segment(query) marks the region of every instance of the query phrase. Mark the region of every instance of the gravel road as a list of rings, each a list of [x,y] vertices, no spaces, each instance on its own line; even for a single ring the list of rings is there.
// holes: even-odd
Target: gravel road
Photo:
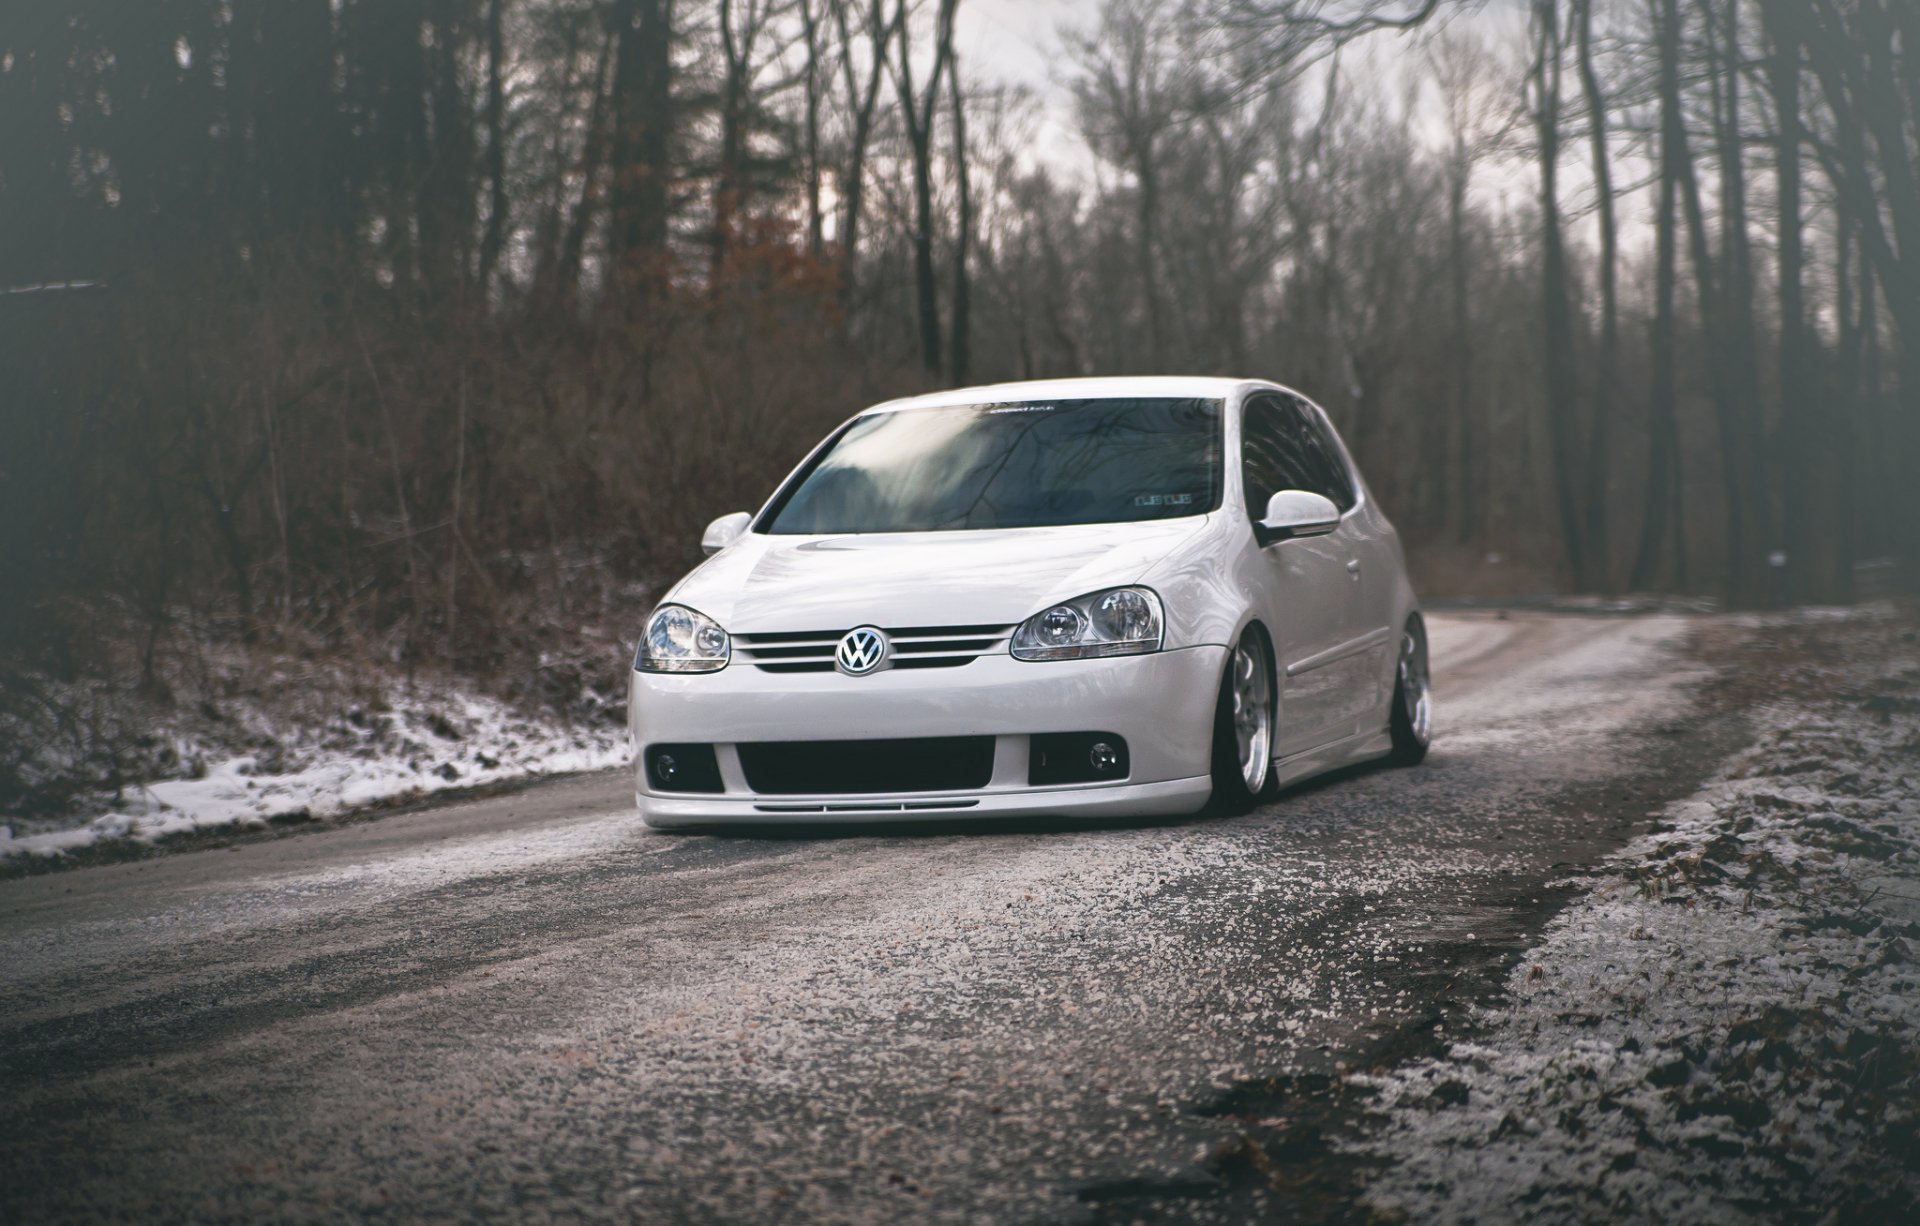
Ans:
[[[1568,875],[1626,840],[1661,801],[1685,794],[1743,739],[1741,720],[1695,713],[1687,618],[1460,614],[1433,619],[1439,741],[1423,768],[1363,770],[1304,787],[1246,818],[1047,828],[943,828],[720,837],[647,832],[634,821],[625,773],[575,777],[515,794],[184,854],[0,882],[0,1220],[302,1220],[1101,1221],[1342,1217],[1365,1175],[1320,1144],[1346,1112],[1328,1075],[1423,1052],[1561,904]]]

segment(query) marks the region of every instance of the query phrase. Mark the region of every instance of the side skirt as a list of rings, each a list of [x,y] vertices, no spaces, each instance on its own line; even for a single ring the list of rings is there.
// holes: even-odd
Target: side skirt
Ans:
[[[1391,736],[1383,729],[1355,735],[1274,762],[1273,771],[1277,786],[1283,788],[1324,773],[1344,767],[1386,756],[1392,752]]]

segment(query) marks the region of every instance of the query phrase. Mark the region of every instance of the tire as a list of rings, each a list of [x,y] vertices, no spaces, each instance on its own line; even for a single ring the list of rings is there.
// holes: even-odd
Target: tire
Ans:
[[[1212,797],[1205,811],[1223,815],[1240,815],[1277,793],[1271,759],[1277,716],[1272,652],[1263,629],[1255,625],[1247,627],[1229,658],[1216,703],[1211,755]]]
[[[1425,760],[1431,741],[1431,688],[1427,641],[1423,617],[1416,612],[1409,617],[1402,634],[1389,727],[1392,748],[1387,760],[1393,766],[1414,766]]]

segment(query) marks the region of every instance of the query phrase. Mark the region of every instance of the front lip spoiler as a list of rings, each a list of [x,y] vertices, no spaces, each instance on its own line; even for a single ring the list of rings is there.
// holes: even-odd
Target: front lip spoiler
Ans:
[[[1148,784],[1118,783],[957,795],[799,797],[788,799],[760,796],[671,797],[637,791],[642,822],[654,828],[691,828],[788,824],[809,825],[1064,817],[1185,817],[1200,808],[1211,792],[1211,777],[1201,775]]]
[[[815,803],[755,803],[753,807],[760,812],[786,814],[809,813],[889,813],[935,811],[957,811],[978,807],[979,799],[955,799],[951,800],[897,802]]]

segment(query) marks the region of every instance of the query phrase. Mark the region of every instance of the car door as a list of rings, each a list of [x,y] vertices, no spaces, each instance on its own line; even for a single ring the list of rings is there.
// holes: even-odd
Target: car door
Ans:
[[[1387,653],[1397,650],[1397,636],[1392,625],[1400,561],[1390,525],[1369,502],[1351,460],[1323,410],[1299,397],[1291,397],[1304,418],[1306,461],[1316,491],[1325,493],[1344,513],[1339,534],[1348,549],[1348,571],[1356,577],[1340,658],[1327,663],[1334,672],[1344,717],[1352,720],[1354,733],[1365,732],[1387,695],[1383,687]]]
[[[1357,562],[1345,526],[1329,535],[1276,542],[1261,549],[1254,570],[1254,604],[1273,641],[1280,698],[1280,717],[1275,739],[1276,757],[1286,757],[1340,739],[1352,730],[1351,696],[1342,692],[1346,670],[1340,668],[1342,646],[1351,639],[1360,604]],[[1248,398],[1242,416],[1242,482],[1249,521],[1259,522],[1273,493],[1290,488],[1327,494],[1325,475],[1315,466],[1313,421],[1300,403],[1277,393],[1260,393]]]

